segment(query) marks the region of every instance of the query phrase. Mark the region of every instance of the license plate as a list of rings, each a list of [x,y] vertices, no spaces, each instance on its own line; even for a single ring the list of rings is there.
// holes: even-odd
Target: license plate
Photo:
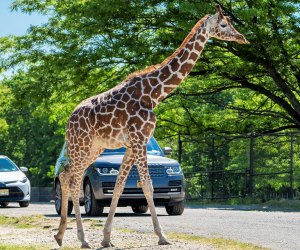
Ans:
[[[140,181],[137,181],[137,187],[142,188],[142,181],[138,180]]]
[[[0,196],[9,196],[9,189],[0,189]]]

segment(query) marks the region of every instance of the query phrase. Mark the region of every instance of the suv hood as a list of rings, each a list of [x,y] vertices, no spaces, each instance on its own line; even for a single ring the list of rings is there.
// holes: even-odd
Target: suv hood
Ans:
[[[20,180],[23,180],[21,179],[26,176],[25,175],[23,172],[19,171],[12,171],[10,172],[0,172],[0,182],[16,182]]]
[[[109,165],[113,165],[116,166],[116,165],[120,166],[122,162],[123,156],[124,155],[101,155],[101,156],[97,158],[97,159],[94,163],[97,167],[101,167],[104,166],[109,167]],[[148,165],[155,165],[174,166],[178,166],[179,164],[177,161],[166,157],[153,155],[147,155]]]

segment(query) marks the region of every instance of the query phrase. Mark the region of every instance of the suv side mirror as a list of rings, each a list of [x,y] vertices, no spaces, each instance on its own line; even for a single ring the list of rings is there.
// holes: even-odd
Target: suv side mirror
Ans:
[[[28,172],[28,168],[24,167],[20,167],[20,170],[25,173],[26,172]]]
[[[165,155],[171,155],[172,151],[172,148],[170,147],[164,147],[163,150]]]

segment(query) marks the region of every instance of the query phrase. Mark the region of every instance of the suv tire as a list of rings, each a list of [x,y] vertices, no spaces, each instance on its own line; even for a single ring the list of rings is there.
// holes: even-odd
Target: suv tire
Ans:
[[[148,205],[133,205],[132,207],[132,211],[135,213],[140,214],[146,213],[148,210]]]
[[[29,205],[29,201],[21,201],[20,203],[19,201],[19,206],[22,207],[28,207]]]
[[[57,181],[56,185],[55,186],[55,208],[58,215],[61,215],[62,196],[60,181]],[[69,215],[71,214],[73,209],[73,205],[72,201],[68,201],[68,209],[67,214]]]
[[[87,180],[84,187],[84,203],[85,211],[87,216],[99,216],[103,213],[104,208],[105,207],[101,206],[100,202],[96,200],[93,191],[92,186],[89,180]]]
[[[7,207],[9,204],[9,202],[0,202],[0,206],[3,207]]]
[[[185,202],[183,201],[178,203],[177,203],[171,206],[166,205],[165,207],[168,214],[169,215],[180,215],[184,212]]]

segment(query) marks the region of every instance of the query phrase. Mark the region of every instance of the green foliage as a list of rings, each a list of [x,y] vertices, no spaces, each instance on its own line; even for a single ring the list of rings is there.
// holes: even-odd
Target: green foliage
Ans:
[[[0,152],[12,157],[19,165],[29,167],[33,185],[50,185],[56,157],[63,143],[66,123],[71,111],[83,99],[111,88],[120,82],[132,71],[142,69],[148,65],[159,63],[176,49],[196,22],[207,13],[214,14],[214,1],[164,1],[121,1],[117,0],[107,1],[89,0],[59,1],[17,0],[12,2],[12,9],[28,13],[38,12],[49,17],[49,21],[43,25],[30,27],[25,36],[0,37],[0,58],[1,72],[6,73],[1,79],[0,88]],[[180,133],[183,140],[192,141],[185,144],[186,153],[183,157],[183,166],[186,171],[195,171],[217,169],[243,169],[248,159],[246,148],[249,142],[227,141],[215,139],[215,151],[212,153],[212,137],[219,135],[232,135],[249,133],[253,129],[257,132],[271,132],[300,127],[300,96],[299,26],[299,1],[229,1],[225,0],[220,2],[224,11],[232,20],[234,26],[250,40],[250,45],[242,45],[214,40],[209,41],[200,59],[187,80],[155,109],[158,120],[155,136],[165,145],[170,145],[177,149],[177,138]],[[277,172],[288,167],[286,154],[287,148],[278,144],[278,148],[269,146],[257,147],[256,157],[268,158],[271,154],[280,156],[270,158],[255,168],[262,172],[269,168]],[[267,183],[277,190],[284,185],[284,180],[277,182],[271,180]],[[257,186],[266,185],[258,182]]]

